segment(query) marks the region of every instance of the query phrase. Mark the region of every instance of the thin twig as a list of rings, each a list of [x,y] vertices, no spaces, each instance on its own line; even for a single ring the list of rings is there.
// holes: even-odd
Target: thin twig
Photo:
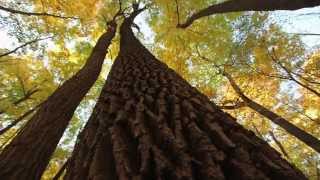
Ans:
[[[42,38],[38,38],[27,42],[15,48],[14,49],[3,54],[0,54],[0,58],[11,54],[14,53],[20,49],[26,46],[36,42],[52,38],[52,36],[50,37]]]
[[[179,7],[178,0],[175,0],[176,6],[177,20],[177,24],[179,25],[180,24],[180,20]]]
[[[65,163],[64,161],[64,164],[62,166],[53,178],[52,180],[58,180],[61,176],[65,170],[67,165],[69,161],[69,159],[67,159]]]
[[[320,36],[320,34],[318,33],[287,33],[290,34],[302,36]]]
[[[3,135],[5,133],[14,126],[20,122],[35,111],[36,110],[39,108],[42,103],[40,103],[40,104],[26,112],[21,116],[15,120],[10,124],[4,128],[0,130],[0,135]]]
[[[281,143],[276,137],[272,131],[269,131],[269,134],[273,140],[279,148],[283,155],[289,159],[290,159],[290,157]]]

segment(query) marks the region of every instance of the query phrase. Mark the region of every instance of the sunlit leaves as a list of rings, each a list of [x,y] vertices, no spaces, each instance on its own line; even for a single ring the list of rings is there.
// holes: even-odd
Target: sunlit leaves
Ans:
[[[241,100],[218,70],[218,66],[231,74],[244,93],[250,98],[284,117],[294,124],[320,138],[320,98],[291,81],[282,66],[292,73],[293,77],[320,92],[320,52],[307,53],[303,44],[298,36],[283,32],[280,25],[268,20],[269,13],[255,12],[232,13],[216,15],[196,21],[188,28],[184,30],[175,28],[177,24],[184,21],[192,13],[198,10],[218,1],[212,0],[191,0],[187,1],[155,0],[144,14],[148,21],[141,26],[149,26],[153,32],[144,36],[138,33],[138,37],[144,37],[146,42],[155,55],[219,105],[230,105]],[[101,1],[73,0],[32,0],[14,1],[4,4],[24,11],[45,12],[74,17],[69,19],[63,19],[51,17],[40,17],[16,15],[1,17],[1,22],[18,42],[25,42],[36,37],[54,36],[52,39],[26,47],[13,56],[0,58],[0,110],[5,111],[1,116],[0,126],[4,126],[11,122],[27,110],[46,99],[56,88],[72,76],[83,66],[97,39],[106,30],[106,21],[111,19],[119,7],[119,2],[112,0]],[[268,136],[271,130],[286,149],[292,162],[311,178],[315,177],[315,163],[319,161],[319,156],[305,145],[248,107],[242,107],[234,110],[227,110],[242,124],[263,138],[280,151],[274,141]],[[43,178],[50,179],[62,165],[72,150],[75,137],[89,116],[103,84],[109,68],[119,49],[119,38],[117,35],[111,48],[109,48],[104,70],[99,79],[80,105],[53,158]],[[8,141],[23,124],[23,122],[0,138],[0,143]],[[26,100],[16,105],[14,103],[25,96],[27,92],[34,89],[40,89]],[[130,6],[131,0],[122,1],[122,9]],[[145,5],[150,1],[141,1]],[[201,56],[207,57],[205,61]]]

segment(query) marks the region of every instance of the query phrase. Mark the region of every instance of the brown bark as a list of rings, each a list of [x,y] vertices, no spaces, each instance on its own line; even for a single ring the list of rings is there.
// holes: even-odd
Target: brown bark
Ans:
[[[214,4],[197,12],[188,17],[184,24],[178,24],[178,27],[182,28],[186,28],[191,25],[194,21],[199,19],[203,17],[209,16],[215,14],[227,13],[231,12],[250,11],[263,11],[286,10],[295,10],[303,8],[319,6],[320,5],[320,1],[318,0],[229,0],[218,4]]]
[[[248,105],[244,102],[235,102],[234,104],[230,105],[225,105],[219,106],[220,109],[231,110],[238,109],[244,107],[245,107]]]
[[[300,172],[286,162],[277,152],[256,136],[236,123],[235,119],[222,111],[205,96],[187,83],[184,79],[153,56],[135,37],[130,27],[134,16],[125,20],[120,29],[120,52],[113,65],[101,94],[87,125],[80,135],[72,156],[68,164],[65,179],[70,180],[101,179],[118,180],[137,179],[163,179],[167,180],[192,179],[237,179],[241,180],[260,179],[306,179]]]
[[[228,79],[231,85],[235,91],[241,98],[246,104],[249,107],[270,120],[274,123],[278,125],[288,132],[290,134],[297,138],[316,151],[320,153],[320,140],[303,130],[288,121],[279,115],[269,110],[263,106],[247,97],[241,90],[239,86],[236,83],[231,76],[231,75],[226,72],[222,72],[224,76]]]
[[[82,99],[94,83],[98,77],[108,48],[115,33],[116,27],[115,23],[108,28],[108,31],[101,36],[92,51],[84,67],[54,92],[39,109],[35,115],[31,118],[23,129],[2,152],[0,155],[0,179],[11,180],[24,180],[29,179],[36,180],[40,178],[47,165],[49,160],[70,120],[71,119],[76,108]]]

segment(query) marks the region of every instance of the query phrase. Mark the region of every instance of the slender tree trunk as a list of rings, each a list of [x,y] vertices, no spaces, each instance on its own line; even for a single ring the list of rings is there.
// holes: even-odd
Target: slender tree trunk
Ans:
[[[288,132],[290,134],[297,138],[316,151],[320,153],[320,140],[308,133],[291,123],[279,115],[269,110],[263,106],[247,97],[241,90],[240,88],[235,82],[231,76],[231,75],[226,72],[223,72],[223,74],[229,81],[231,85],[235,91],[241,98],[246,104],[249,107],[270,120],[274,123],[278,125]]]
[[[166,180],[193,179],[205,180],[214,179],[237,179],[241,180],[272,179],[293,179],[297,180],[306,179],[303,174],[287,163],[280,155],[266,143],[255,136],[253,132],[246,130],[238,124],[234,118],[217,108],[208,98],[192,87],[180,76],[157,59],[135,38],[130,26],[136,13],[125,20],[120,29],[120,53],[116,59],[93,113],[86,126],[79,137],[72,156],[68,164],[65,179],[69,180],[106,179],[112,180],[145,179],[162,179]]]
[[[197,12],[188,17],[184,24],[179,24],[178,27],[182,28],[186,28],[191,25],[194,21],[199,19],[203,17],[209,16],[215,14],[226,13],[230,12],[251,11],[263,11],[286,10],[295,10],[303,8],[319,6],[320,5],[320,1],[318,0],[229,0],[218,4],[214,4]]]
[[[109,27],[108,32],[104,33],[99,39],[91,54],[83,68],[54,92],[39,109],[33,117],[28,122],[25,127],[1,153],[0,156],[0,179],[7,180],[36,180],[40,178],[48,163],[51,155],[54,151],[76,108],[82,99],[94,83],[98,77],[108,48],[115,33],[116,27],[115,24]]]

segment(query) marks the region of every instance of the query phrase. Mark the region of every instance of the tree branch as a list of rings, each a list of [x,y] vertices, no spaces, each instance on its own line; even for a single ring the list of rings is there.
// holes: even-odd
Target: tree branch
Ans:
[[[177,24],[180,24],[180,20],[179,7],[178,0],[175,0],[176,6],[177,22]]]
[[[52,38],[52,35],[51,37],[41,38],[35,39],[27,42],[17,47],[10,51],[3,54],[0,54],[0,58],[14,53],[18,51],[20,49],[26,46],[34,43],[40,41]]]
[[[240,108],[245,107],[248,105],[243,101],[237,101],[239,102],[234,102],[233,105],[225,105],[219,106],[219,108],[229,110],[239,109]]]
[[[320,34],[318,33],[287,33],[290,34],[302,36],[320,36]]]
[[[294,77],[291,73],[291,71],[280,62],[279,61],[275,53],[275,51],[273,48],[272,51],[273,54],[270,54],[269,50],[268,53],[268,54],[272,61],[277,64],[280,68],[284,70],[289,78],[289,79],[293,81],[302,87],[308,90],[313,93],[319,97],[320,97],[320,92],[319,92],[305,84],[300,81]]]
[[[231,75],[226,72],[222,73],[229,81],[231,85],[236,92],[242,99],[242,100],[246,102],[248,106],[249,107],[257,112],[261,115],[267,118],[284,129],[285,130],[292,135],[296,137],[301,141],[308,145],[310,147],[314,149],[315,151],[320,152],[320,142],[317,138],[293,124],[288,121],[279,115],[271,111],[262,105],[249,98],[242,92],[240,88],[235,82],[231,76]]]
[[[31,99],[31,96],[40,90],[38,89],[33,89],[26,91],[25,95],[23,95],[25,96],[13,102],[12,104],[16,106],[23,102],[24,101],[29,100],[27,99]],[[0,110],[0,114],[3,114],[5,111],[4,110]]]
[[[15,120],[10,124],[4,128],[0,130],[0,135],[4,134],[5,133],[14,126],[20,122],[24,119],[31,114],[40,107],[41,104],[44,104],[42,103],[40,103],[40,104],[26,112],[21,116]]]
[[[219,73],[220,73],[228,79],[230,84],[236,93],[240,96],[242,100],[246,102],[246,105],[257,112],[261,115],[267,118],[284,129],[285,130],[290,134],[296,137],[301,141],[308,145],[310,147],[314,149],[315,151],[320,152],[320,140],[315,137],[307,132],[301,129],[295,125],[291,123],[279,115],[271,111],[262,105],[252,100],[244,94],[240,88],[236,83],[230,74],[229,74],[222,68],[216,65],[213,66],[217,68],[218,68]],[[208,62],[209,58],[204,57]]]
[[[17,100],[18,101],[13,102],[14,105],[17,105],[24,101],[28,99],[32,99],[30,97],[34,94],[40,90],[38,89],[33,89],[35,90],[31,90],[27,91],[24,97]]]
[[[0,6],[0,10],[2,10],[13,14],[17,14],[29,16],[43,16],[59,18],[64,19],[78,19],[80,18],[73,17],[63,16],[59,15],[51,14],[44,12],[28,12],[17,10],[2,6]]]
[[[256,132],[258,136],[262,139],[264,139],[263,135],[261,133],[253,121],[252,124],[252,125]]]
[[[269,131],[269,134],[273,140],[279,148],[283,155],[289,159],[290,159],[290,157],[281,143],[276,137],[272,131]]]
[[[188,17],[185,23],[176,25],[179,28],[186,28],[191,25],[194,21],[199,19],[203,17],[209,16],[215,14],[226,13],[230,12],[251,11],[262,11],[285,10],[295,10],[308,7],[313,7],[318,6],[320,5],[320,1],[316,0],[230,0],[222,3],[216,4],[214,4],[195,13]]]

